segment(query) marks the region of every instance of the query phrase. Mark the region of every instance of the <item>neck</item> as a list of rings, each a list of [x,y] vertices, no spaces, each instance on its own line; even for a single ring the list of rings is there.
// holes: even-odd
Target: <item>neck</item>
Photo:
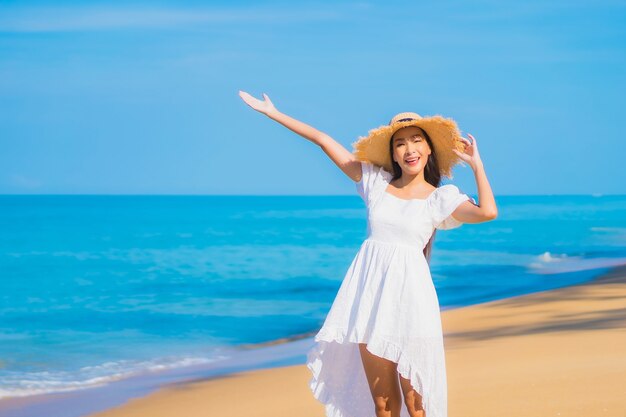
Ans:
[[[405,172],[403,172],[401,177],[397,180],[399,187],[412,186],[417,186],[421,184],[426,182],[424,175],[424,171],[423,169],[416,174],[408,174]]]

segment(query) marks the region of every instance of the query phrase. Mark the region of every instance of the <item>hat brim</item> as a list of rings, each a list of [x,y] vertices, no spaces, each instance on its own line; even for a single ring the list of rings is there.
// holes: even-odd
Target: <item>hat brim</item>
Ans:
[[[361,137],[351,145],[354,149],[353,153],[358,160],[368,162],[383,167],[386,171],[393,173],[392,159],[389,150],[389,142],[393,134],[402,127],[415,126],[422,128],[427,133],[431,140],[436,153],[441,175],[452,179],[452,167],[462,161],[453,151],[453,148],[463,152],[464,146],[459,128],[454,120],[438,115],[423,118],[394,123],[390,125],[384,125],[369,131],[367,136]]]

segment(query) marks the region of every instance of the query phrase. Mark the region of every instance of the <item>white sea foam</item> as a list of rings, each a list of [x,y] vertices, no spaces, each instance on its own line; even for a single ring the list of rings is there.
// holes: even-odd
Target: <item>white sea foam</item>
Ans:
[[[107,362],[99,365],[83,367],[76,371],[69,372],[63,371],[17,372],[4,372],[0,386],[0,399],[7,398],[73,391],[101,386],[111,382],[143,374],[171,369],[175,369],[195,365],[202,365],[229,358],[228,356],[218,355],[214,358],[192,357],[179,358],[173,357],[147,361],[134,361],[124,360]]]
[[[536,261],[531,263],[528,267],[533,273],[542,274],[556,274],[570,272],[574,272],[597,269],[607,268],[626,265],[626,258],[585,258],[574,256],[568,256],[564,254],[556,255],[549,252],[545,252],[537,257]]]
[[[537,257],[539,259],[544,262],[557,262],[562,261],[566,259],[572,259],[576,257],[568,257],[568,255],[564,254],[553,254],[547,251]]]

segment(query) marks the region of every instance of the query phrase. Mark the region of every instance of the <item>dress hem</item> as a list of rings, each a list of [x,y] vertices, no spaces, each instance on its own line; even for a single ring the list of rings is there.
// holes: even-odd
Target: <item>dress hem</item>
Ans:
[[[402,348],[380,336],[371,336],[366,340],[360,340],[355,336],[346,337],[347,331],[343,329],[335,328],[333,332],[323,327],[314,339],[317,344],[307,352],[307,367],[313,375],[309,383],[310,388],[315,398],[326,406],[326,417],[348,417],[347,413],[334,405],[334,396],[319,379],[321,364],[320,358],[329,343],[366,343],[366,349],[373,354],[396,363],[398,372],[402,377],[409,380],[412,386],[422,398],[422,404],[427,417],[440,417],[435,411],[430,409],[430,399],[428,395],[424,395],[423,377],[418,370],[414,369],[410,362],[403,353]]]

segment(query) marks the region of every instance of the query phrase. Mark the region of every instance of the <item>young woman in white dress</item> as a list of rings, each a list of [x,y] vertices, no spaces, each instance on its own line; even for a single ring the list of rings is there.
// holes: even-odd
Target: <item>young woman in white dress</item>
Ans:
[[[240,90],[239,95],[246,104],[319,146],[339,168],[356,183],[360,193],[368,202],[375,193],[378,199],[389,198],[387,210],[400,210],[406,214],[408,206],[412,210],[422,210],[425,202],[433,213],[435,228],[445,229],[456,227],[462,223],[479,223],[495,219],[497,215],[496,203],[481,160],[475,138],[468,134],[472,141],[459,135],[452,139],[462,141],[462,145],[446,146],[444,141],[435,142],[439,148],[436,153],[430,136],[422,127],[411,125],[419,115],[405,112],[395,117],[390,126],[404,126],[387,133],[377,150],[360,146],[354,154],[326,134],[277,110],[267,95],[263,94],[265,100],[259,100]],[[380,357],[373,353],[367,343],[352,343],[359,350],[351,351],[333,351],[327,356],[336,362],[325,371],[327,379],[324,384],[313,380],[311,387],[317,398],[326,403],[328,417],[368,417],[360,414],[372,410],[377,417],[446,417],[445,368],[442,357],[443,344],[436,339],[441,339],[438,305],[428,270],[422,271],[414,270],[414,275],[423,275],[429,278],[417,287],[408,288],[417,280],[401,282],[402,291],[410,291],[411,301],[400,309],[407,311],[414,300],[434,308],[410,311],[412,316],[432,314],[426,327],[434,327],[435,345],[432,356],[438,367],[432,372],[445,374],[434,378],[423,373],[409,369],[417,363],[428,368],[419,358],[407,359],[402,364],[397,354],[387,355],[399,344],[380,339],[374,334],[367,336],[376,352],[376,346],[383,346]],[[466,162],[474,171],[480,205],[475,204],[453,185],[439,187],[441,173],[451,177],[450,168],[459,160]],[[342,376],[341,386],[332,381],[332,368],[340,366],[339,357],[344,366],[352,366],[354,362],[349,359],[355,352],[359,354],[363,372],[354,371],[355,376],[349,380]],[[334,305],[320,334],[332,332],[344,313],[342,305]],[[363,387],[346,389],[340,387],[359,385],[360,380],[366,380],[373,403],[373,409],[358,403],[363,392]],[[364,286],[363,282],[356,284],[344,283],[351,280],[346,279],[339,292],[343,303],[347,303],[346,299],[354,296],[348,287],[352,285]],[[426,392],[426,387],[432,387],[433,397],[439,397],[428,403],[417,390],[416,385]],[[333,347],[339,348],[340,344],[328,345],[323,340],[315,351],[316,356]],[[368,161],[367,153],[378,159],[386,171]],[[431,236],[423,250],[425,258],[430,258]],[[433,130],[444,125],[451,129],[449,120],[437,119],[440,125],[433,125]],[[370,241],[380,243],[384,251],[386,243],[395,243],[391,237],[390,242]],[[399,355],[404,358],[409,358],[408,349]],[[315,378],[321,378],[319,369],[314,369]],[[400,326],[401,332],[411,325],[404,323]],[[338,337],[342,341],[349,339],[345,333]],[[426,293],[432,299],[418,299]],[[380,203],[378,211],[384,210],[385,205]],[[350,368],[336,372],[353,372]],[[333,385],[336,392],[328,392]],[[434,231],[427,230],[428,236]],[[356,268],[354,262],[350,270]]]

